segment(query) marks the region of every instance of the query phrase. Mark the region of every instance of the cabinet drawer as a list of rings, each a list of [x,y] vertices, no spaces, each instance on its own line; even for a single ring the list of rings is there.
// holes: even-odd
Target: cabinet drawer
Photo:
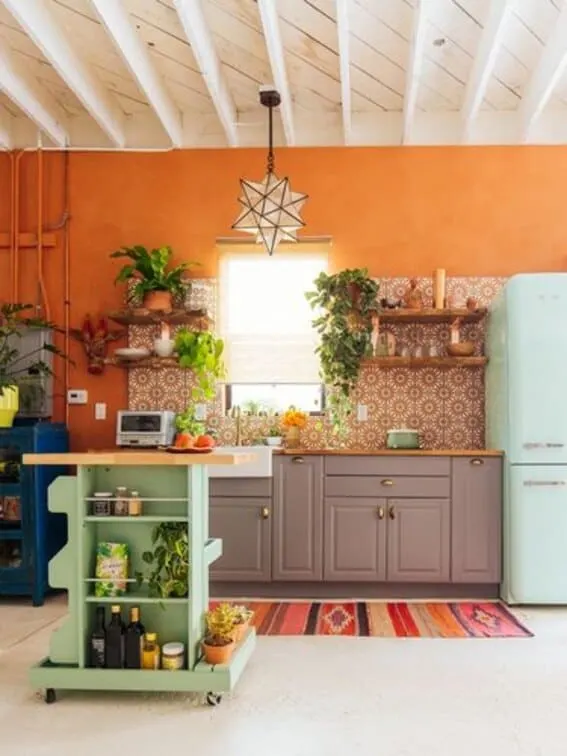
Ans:
[[[212,478],[209,482],[209,497],[270,497],[272,493],[272,478],[237,478],[233,479],[227,478]]]
[[[330,497],[336,496],[343,497],[391,497],[444,498],[450,496],[450,477],[373,476],[337,476],[325,477],[325,496]]]
[[[450,458],[441,456],[435,457],[401,456],[397,455],[375,456],[352,456],[344,455],[336,456],[330,455],[325,457],[325,473],[329,476],[390,476],[450,476]]]

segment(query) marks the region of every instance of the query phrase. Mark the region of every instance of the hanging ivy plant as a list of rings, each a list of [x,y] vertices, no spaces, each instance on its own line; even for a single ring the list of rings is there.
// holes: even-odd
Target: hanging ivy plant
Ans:
[[[352,411],[351,395],[357,384],[363,359],[372,353],[372,318],[378,307],[377,300],[379,285],[369,277],[367,269],[348,269],[332,275],[321,273],[314,282],[315,291],[306,293],[307,300],[318,315],[312,322],[320,337],[320,344],[317,349],[320,361],[321,376],[327,390],[327,403],[334,434],[343,442],[348,432],[348,418]]]
[[[191,369],[195,375],[196,383],[192,390],[192,399],[197,402],[212,401],[215,397],[217,381],[224,377],[225,371],[223,359],[224,343],[222,339],[215,337],[211,332],[199,332],[191,331],[186,328],[180,328],[175,337],[175,348],[180,366],[186,369]]]

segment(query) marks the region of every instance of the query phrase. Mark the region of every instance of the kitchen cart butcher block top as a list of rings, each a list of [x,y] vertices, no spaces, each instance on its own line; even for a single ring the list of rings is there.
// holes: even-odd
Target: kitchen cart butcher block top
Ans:
[[[400,449],[385,449],[369,450],[347,449],[278,449],[273,453],[287,456],[291,455],[296,456],[312,455],[321,456],[335,455],[350,456],[399,456],[436,457],[440,456],[461,457],[498,457],[503,456],[503,451],[491,449]]]
[[[114,450],[112,451],[91,451],[82,453],[42,454],[27,454],[23,456],[23,464],[54,465],[71,465],[130,466],[162,466],[223,465],[241,465],[255,461],[255,454],[244,452],[235,454],[231,453],[187,454],[143,450]]]

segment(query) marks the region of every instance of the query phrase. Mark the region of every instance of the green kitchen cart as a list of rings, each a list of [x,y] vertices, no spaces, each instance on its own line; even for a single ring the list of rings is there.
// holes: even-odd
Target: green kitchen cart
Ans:
[[[30,669],[30,680],[33,686],[44,690],[46,703],[54,703],[57,690],[149,691],[202,692],[211,706],[219,703],[223,693],[233,690],[255,647],[255,630],[251,628],[237,646],[228,665],[211,666],[202,659],[201,644],[204,633],[204,618],[209,604],[209,565],[222,555],[222,540],[208,537],[209,504],[207,467],[211,465],[235,465],[253,461],[254,454],[173,454],[157,451],[117,451],[84,453],[30,454],[23,456],[24,464],[76,466],[76,474],[58,477],[49,488],[49,511],[66,514],[68,522],[68,542],[49,564],[50,587],[68,589],[68,614],[61,626],[52,633],[48,656]],[[185,650],[185,670],[105,669],[90,668],[88,648],[97,606],[120,604],[124,613],[132,605],[140,607],[146,631],[157,632],[159,645],[175,641],[184,642]],[[152,549],[152,531],[163,522],[187,523],[189,550],[188,595],[184,598],[150,598],[147,584],[139,585],[134,578],[135,572],[148,570],[142,559],[143,552]],[[129,578],[125,595],[118,597],[95,597],[95,568],[97,545],[102,542],[126,543],[130,553]],[[93,514],[94,492],[113,492],[120,486],[136,489],[142,501],[142,514],[135,516],[103,516]]]

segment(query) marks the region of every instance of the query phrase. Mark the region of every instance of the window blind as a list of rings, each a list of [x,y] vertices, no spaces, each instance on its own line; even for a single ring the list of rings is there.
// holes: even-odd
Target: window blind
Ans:
[[[305,292],[312,290],[314,279],[328,267],[328,250],[319,251],[310,244],[308,249],[287,253],[279,251],[272,257],[239,249],[222,253],[220,258],[219,303],[220,327],[225,344],[228,381],[232,383],[319,383],[319,361],[315,351],[318,342],[317,335],[311,324],[314,314],[305,298]]]

